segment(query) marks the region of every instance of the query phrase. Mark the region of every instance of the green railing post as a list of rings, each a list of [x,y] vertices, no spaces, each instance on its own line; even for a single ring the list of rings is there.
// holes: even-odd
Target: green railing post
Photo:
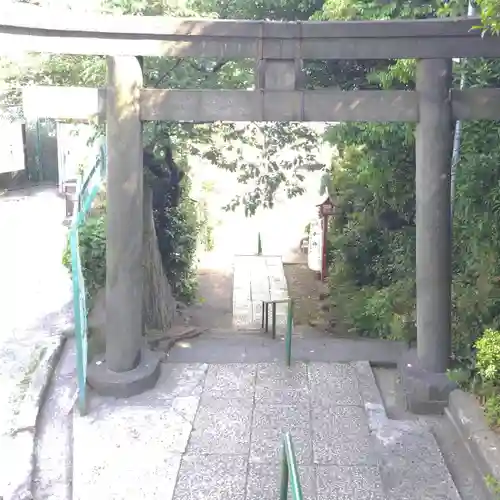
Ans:
[[[290,433],[286,432],[283,437],[283,442],[281,466],[280,500],[287,500],[288,494],[288,485],[290,482],[292,500],[303,500],[302,490],[298,473],[298,470],[295,453]]]
[[[293,320],[293,300],[289,298],[288,303],[287,317],[286,332],[286,361],[287,367],[291,365],[292,340]]]
[[[258,245],[257,251],[257,255],[260,256],[262,255],[262,247],[261,234],[262,233],[258,232],[258,238],[257,247]]]
[[[283,440],[282,450],[281,465],[281,472],[280,495],[280,500],[287,500],[288,494],[289,474],[287,456],[286,457],[285,441]]]

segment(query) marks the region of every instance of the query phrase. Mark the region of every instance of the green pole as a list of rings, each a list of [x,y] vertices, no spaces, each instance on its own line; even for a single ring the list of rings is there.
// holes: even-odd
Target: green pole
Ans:
[[[258,232],[258,251],[257,253],[260,257],[262,254],[262,247],[261,234],[262,233]]]
[[[291,365],[292,338],[293,320],[293,303],[292,299],[289,299],[288,304],[287,316],[286,335],[286,361],[287,367]]]
[[[283,440],[281,459],[281,472],[280,495],[280,500],[287,500],[288,494],[289,471],[288,466],[286,447],[285,440]]]
[[[285,435],[285,445],[287,458],[287,462],[289,467],[289,478],[291,490],[291,495],[293,500],[303,500],[302,489],[298,473],[298,469],[295,451],[290,433],[288,431]]]
[[[298,468],[293,444],[291,436],[288,431],[283,437],[283,446],[281,466],[281,475],[280,500],[287,500],[288,492],[288,484],[290,483],[291,494],[292,500],[303,500],[302,489],[298,472]]]

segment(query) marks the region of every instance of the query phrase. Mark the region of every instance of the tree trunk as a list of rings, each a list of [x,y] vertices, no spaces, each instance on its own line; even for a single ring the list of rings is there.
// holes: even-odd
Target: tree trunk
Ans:
[[[171,287],[164,272],[161,256],[159,250],[157,238],[154,223],[152,205],[152,190],[145,178],[144,187],[144,253],[143,259],[144,265],[144,283],[143,300],[145,328],[146,332],[152,330],[164,332],[168,330],[172,325],[176,310],[176,302],[172,293]]]

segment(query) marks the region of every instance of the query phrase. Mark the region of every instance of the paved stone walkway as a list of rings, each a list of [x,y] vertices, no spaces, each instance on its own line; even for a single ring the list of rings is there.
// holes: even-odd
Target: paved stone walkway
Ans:
[[[91,392],[89,413],[86,417],[74,412],[70,425],[65,424],[68,398],[60,395],[65,385],[51,392],[46,421],[51,423],[40,436],[39,457],[58,471],[47,471],[41,463],[35,480],[41,500],[52,498],[54,492],[62,500],[86,500],[90,498],[105,498],[109,500],[276,500],[279,496],[281,438],[285,431],[290,431],[294,442],[305,500],[461,500],[430,428],[425,421],[393,421],[388,418],[370,364],[361,358],[389,362],[399,359],[402,345],[385,341],[360,341],[332,339],[310,334],[294,338],[292,368],[283,365],[283,341],[255,332],[260,326],[259,308],[261,299],[276,293],[286,297],[286,283],[280,257],[239,256],[235,258],[233,310],[236,324],[243,331],[212,331],[203,337],[180,343],[171,351],[156,388],[129,399],[102,398]],[[65,473],[64,463],[72,468],[71,482]],[[68,430],[59,440],[60,425]],[[65,379],[61,367],[55,379]],[[47,458],[57,455],[57,467]],[[70,441],[73,445],[70,452],[65,449]]]
[[[262,300],[280,300],[288,298],[287,285],[283,269],[282,260],[280,256],[237,255],[234,259],[233,290],[233,326],[237,329],[251,330],[261,328],[262,314]],[[287,304],[276,304],[277,331],[283,331],[286,324]],[[271,311],[269,314],[271,322]]]
[[[0,497],[10,500],[12,490],[18,490],[13,498],[17,498],[25,488],[29,488],[33,461],[34,433],[38,404],[38,398],[49,375],[48,370],[53,354],[60,345],[62,332],[70,326],[72,321],[71,280],[61,261],[66,239],[67,229],[62,225],[65,215],[64,200],[58,196],[56,187],[40,186],[0,194],[0,232],[2,236],[0,260],[0,295],[2,302],[0,316],[0,471]]]
[[[0,435],[16,425],[13,421],[27,384],[47,345],[53,341],[50,337],[69,325],[58,325],[60,313],[69,312],[62,308],[68,304],[71,310],[71,280],[61,262],[67,231],[62,224],[65,216],[64,200],[57,195],[57,191],[54,187],[41,186],[0,195],[0,233],[2,237],[0,263],[0,295],[2,302],[0,318]]]
[[[460,500],[433,436],[424,425],[406,422],[394,422],[387,419],[371,369],[366,362],[344,364],[314,363],[297,363],[290,369],[275,363],[241,364],[165,364],[158,388],[145,394],[126,400],[93,397],[90,416],[73,418],[74,448],[73,499],[104,498],[111,500],[157,499],[168,500],[275,500],[279,494],[279,461],[280,441],[283,431],[290,431],[294,441],[305,498],[323,500]]]
[[[260,328],[260,303],[262,299],[287,297],[287,289],[280,257],[237,256],[234,265],[233,319],[236,326],[247,331],[230,335],[224,332],[178,344],[163,367],[160,381],[154,390],[127,400],[118,400],[93,396],[89,416],[74,416],[73,499],[80,500],[106,495],[110,500],[158,499],[167,500],[275,500],[279,494],[281,437],[285,431],[290,431],[294,442],[305,500],[460,500],[431,430],[421,422],[396,422],[388,419],[370,366],[367,361],[336,363],[324,361],[362,359],[376,357],[399,358],[401,345],[371,342],[341,347],[336,340],[313,336],[294,339],[292,368],[283,365],[283,342],[251,332]],[[284,311],[280,311],[280,320],[284,323]]]

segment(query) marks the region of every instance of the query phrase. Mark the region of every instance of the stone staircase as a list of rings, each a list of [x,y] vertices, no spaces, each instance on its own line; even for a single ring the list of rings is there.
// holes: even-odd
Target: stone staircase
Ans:
[[[163,364],[160,380],[153,390],[125,400],[105,398],[92,394],[89,414],[83,417],[75,413],[67,415],[66,367],[71,360],[66,353],[53,382],[37,434],[37,471],[35,482],[36,499],[82,500],[105,497],[115,500],[161,498],[165,500],[275,500],[279,497],[281,436],[288,430],[294,441],[304,500],[489,500],[482,478],[478,477],[467,451],[446,417],[419,417],[403,414],[399,421],[389,417],[387,410],[387,390],[375,378],[372,365],[394,366],[406,348],[404,343],[379,340],[336,339],[308,328],[295,327],[292,344],[292,367],[285,367],[284,328],[275,340],[260,330],[260,320],[255,304],[273,289],[250,284],[279,266],[269,266],[266,258],[254,267],[261,274],[240,273],[248,282],[250,302],[245,311],[235,292],[234,301],[236,323],[232,329],[213,329],[196,338],[179,342],[171,351]]]
[[[164,366],[161,380],[155,390],[126,400],[92,397],[92,413],[86,417],[75,416],[73,420],[74,444],[73,499],[94,498],[106,490],[107,498],[121,499],[160,498],[179,500],[202,498],[229,500],[275,500],[279,496],[281,435],[287,430],[292,434],[305,500],[459,500],[460,496],[429,425],[422,422],[392,421],[388,418],[370,366],[367,362],[337,363],[297,362],[289,369],[278,363],[236,363],[220,364],[167,362]]]
[[[226,333],[214,331],[211,338],[194,340],[174,348],[171,359],[163,365],[161,377],[156,389],[126,400],[92,396],[89,416],[69,415],[68,364],[72,356],[67,354],[57,372],[37,432],[36,500],[53,499],[55,493],[60,500],[86,499],[106,493],[106,498],[123,499],[161,498],[168,500],[207,498],[228,500],[277,499],[279,494],[279,459],[280,435],[289,430],[294,440],[305,500],[488,500],[461,441],[444,417],[393,420],[387,415],[385,402],[369,363],[365,361],[329,362],[314,360],[313,356],[325,356],[321,338],[312,339],[308,346],[317,345],[307,362],[294,360],[290,369],[281,361],[271,361],[265,349],[256,349],[260,342],[269,347],[270,339],[257,339],[249,334],[235,335],[233,346],[246,347],[252,358],[236,363],[234,352],[223,348],[223,343],[231,342]],[[329,351],[347,359],[356,352],[345,348],[341,355],[341,340]],[[205,350],[209,343],[219,344],[216,357]],[[190,353],[191,360],[181,359],[181,352]],[[366,355],[365,347],[360,347],[359,356]],[[390,352],[387,344],[379,351]],[[229,360],[222,358],[224,351]]]

